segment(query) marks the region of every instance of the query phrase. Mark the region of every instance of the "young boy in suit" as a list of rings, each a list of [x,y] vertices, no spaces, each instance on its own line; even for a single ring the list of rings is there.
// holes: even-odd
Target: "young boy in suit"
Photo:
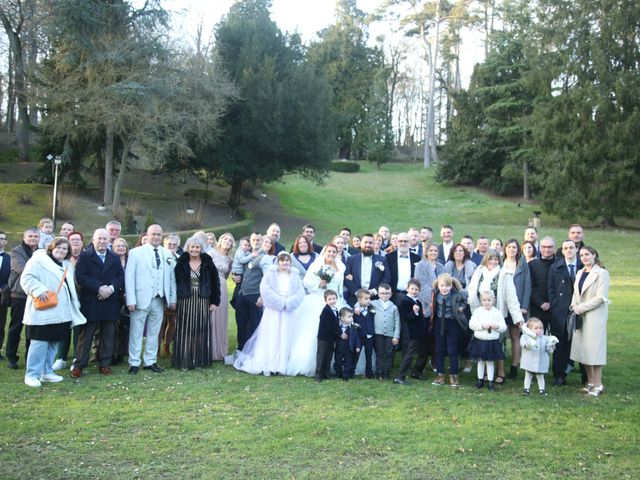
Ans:
[[[336,342],[336,350],[334,368],[336,377],[341,377],[346,381],[353,377],[355,368],[354,360],[359,354],[361,346],[360,339],[353,322],[353,311],[348,307],[344,307],[339,311],[340,319],[340,326],[341,336]]]
[[[390,378],[394,348],[399,342],[401,328],[399,311],[395,304],[390,300],[392,294],[392,290],[389,284],[381,283],[378,292],[380,298],[371,302],[372,310],[374,310],[374,344],[376,356],[376,377],[382,380]]]
[[[412,279],[408,282],[407,289],[407,294],[400,304],[399,311],[401,320],[408,325],[409,341],[408,348],[403,357],[397,377],[394,379],[394,383],[405,385],[409,384],[405,379],[406,375],[410,369],[415,357],[416,361],[411,374],[412,378],[423,379],[422,372],[426,364],[426,352],[428,325],[426,320],[423,314],[422,305],[418,298],[421,287],[420,281],[416,279]]]
[[[361,344],[364,349],[366,364],[365,374],[366,378],[374,378],[372,362],[372,356],[374,348],[374,337],[375,333],[374,322],[374,316],[375,310],[371,306],[371,295],[368,289],[359,289],[356,293],[357,301],[354,306],[354,323],[360,325],[358,332]],[[357,365],[358,355],[355,359],[354,366]]]
[[[326,304],[321,313],[318,331],[317,340],[316,372],[315,377],[316,382],[320,382],[324,379],[330,378],[330,366],[334,351],[336,341],[340,338],[348,339],[348,335],[341,332],[338,311],[336,307],[337,299],[337,293],[333,290],[329,289],[324,292],[324,297]]]

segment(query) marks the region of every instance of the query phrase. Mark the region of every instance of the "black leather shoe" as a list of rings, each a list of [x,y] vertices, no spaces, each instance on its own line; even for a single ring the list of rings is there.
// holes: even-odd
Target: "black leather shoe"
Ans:
[[[563,377],[556,377],[553,382],[553,385],[556,386],[562,386],[566,385],[566,379]]]
[[[156,373],[160,373],[164,372],[164,369],[158,366],[157,363],[155,363],[149,366],[143,366],[144,370],[150,370]]]
[[[320,375],[316,375],[315,377],[315,381],[318,383],[320,383],[322,380],[322,376]]]
[[[409,385],[409,383],[407,381],[400,377],[396,377],[398,378],[394,378],[393,383],[396,384],[405,385]]]
[[[417,373],[413,373],[409,376],[413,379],[421,380],[425,380],[425,377],[422,375]]]
[[[130,375],[134,375],[138,373],[139,369],[139,367],[137,366],[130,366],[128,372]]]
[[[484,380],[482,379],[478,379],[475,385],[475,388],[478,389],[482,389],[484,386]]]
[[[18,368],[17,361],[13,361],[9,360],[8,363],[7,367],[10,369],[17,370]]]

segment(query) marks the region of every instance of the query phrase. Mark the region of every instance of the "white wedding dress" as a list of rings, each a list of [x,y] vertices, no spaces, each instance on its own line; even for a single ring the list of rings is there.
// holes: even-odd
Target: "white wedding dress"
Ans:
[[[337,309],[347,306],[343,296],[343,285],[345,266],[340,260],[336,260],[338,271],[324,289],[320,287],[320,278],[316,274],[325,263],[324,256],[322,255],[311,264],[303,280],[303,284],[308,292],[297,312],[297,321],[293,323],[292,346],[286,372],[287,375],[297,375],[314,376],[316,368],[317,338],[320,314],[325,305],[324,292],[328,289],[336,291],[338,295]]]

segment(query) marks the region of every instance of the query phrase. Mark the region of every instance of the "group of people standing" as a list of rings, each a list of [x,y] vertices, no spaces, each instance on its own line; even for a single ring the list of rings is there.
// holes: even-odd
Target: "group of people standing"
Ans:
[[[334,374],[349,380],[359,369],[367,377],[389,378],[394,356],[399,349],[403,356],[394,383],[409,384],[407,377],[423,380],[427,364],[435,371],[434,386],[446,383],[445,359],[449,359],[448,380],[452,387],[460,387],[459,371],[471,372],[471,360],[478,361],[478,389],[486,383],[491,390],[508,379],[517,379],[519,368],[525,371],[523,393],[529,394],[535,377],[541,394],[546,394],[543,374],[549,370],[549,353],[553,353],[553,386],[565,386],[568,373],[580,363],[585,393],[596,396],[603,392],[601,373],[606,360],[606,331],[609,278],[594,248],[584,245],[582,226],[572,225],[559,250],[551,237],[538,238],[537,228],[527,227],[523,241],[480,238],[475,242],[468,234],[455,243],[452,225],[443,225],[440,231],[441,243],[433,243],[433,231],[428,227],[392,234],[386,226],[358,237],[358,248],[352,246],[350,229],[344,228],[324,248],[315,243],[315,228],[305,225],[289,252],[279,243],[280,227],[273,223],[264,237],[254,232],[242,254],[252,259],[244,265],[237,252],[239,289],[237,294],[238,350],[231,360],[236,368],[250,373],[315,376],[318,382]],[[505,371],[507,338],[510,342],[510,369]],[[241,287],[248,277],[250,288]]]
[[[33,386],[64,379],[54,371],[65,367],[73,332],[74,354],[70,375],[76,379],[86,373],[91,354],[95,348],[100,374],[112,375],[111,366],[127,355],[131,376],[142,368],[161,374],[157,356],[170,353],[172,366],[186,370],[210,365],[212,361],[225,359],[238,369],[255,374],[313,375],[318,382],[335,375],[347,380],[360,371],[368,378],[391,379],[404,386],[412,379],[424,379],[427,366],[434,370],[433,385],[443,385],[448,380],[452,387],[460,386],[459,370],[470,372],[472,359],[478,362],[476,387],[493,389],[507,378],[516,379],[520,368],[525,369],[524,392],[529,392],[534,376],[541,392],[545,394],[544,375],[549,367],[548,352],[553,352],[553,385],[565,385],[567,374],[580,363],[586,393],[596,396],[602,393],[602,367],[606,362],[606,332],[609,277],[593,248],[584,245],[582,227],[573,224],[559,250],[551,237],[539,238],[535,227],[525,229],[524,241],[463,237],[456,244],[452,225],[442,225],[438,244],[430,227],[393,233],[386,226],[352,239],[350,228],[344,228],[323,247],[315,243],[315,227],[306,224],[289,250],[280,243],[280,226],[272,223],[264,236],[257,232],[236,241],[228,232],[216,241],[202,231],[187,240],[182,251],[178,235],[164,235],[160,225],[151,225],[132,250],[120,236],[120,224],[113,220],[103,229],[97,229],[85,249],[83,235],[66,223],[57,238],[47,229],[26,229],[21,244],[5,254],[6,235],[0,231],[0,285],[3,289],[3,305],[11,305],[11,320],[6,350],[9,368],[17,368],[17,352],[23,323],[26,327],[27,347],[26,385]],[[228,356],[228,301],[236,311],[238,350]],[[506,338],[511,341],[510,370],[505,369]],[[230,274],[236,286],[230,299],[227,294],[226,280]],[[403,355],[396,375],[390,375],[397,353]],[[42,309],[53,292],[58,302]]]

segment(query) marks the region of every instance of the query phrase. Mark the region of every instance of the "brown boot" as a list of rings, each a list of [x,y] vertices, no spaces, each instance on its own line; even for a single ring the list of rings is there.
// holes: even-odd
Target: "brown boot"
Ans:
[[[453,374],[449,376],[450,380],[450,384],[452,388],[456,388],[460,387],[460,385],[458,379],[458,375],[453,375]]]
[[[437,374],[437,375],[433,381],[432,380],[432,385],[443,385],[445,382],[445,375],[443,374]]]

